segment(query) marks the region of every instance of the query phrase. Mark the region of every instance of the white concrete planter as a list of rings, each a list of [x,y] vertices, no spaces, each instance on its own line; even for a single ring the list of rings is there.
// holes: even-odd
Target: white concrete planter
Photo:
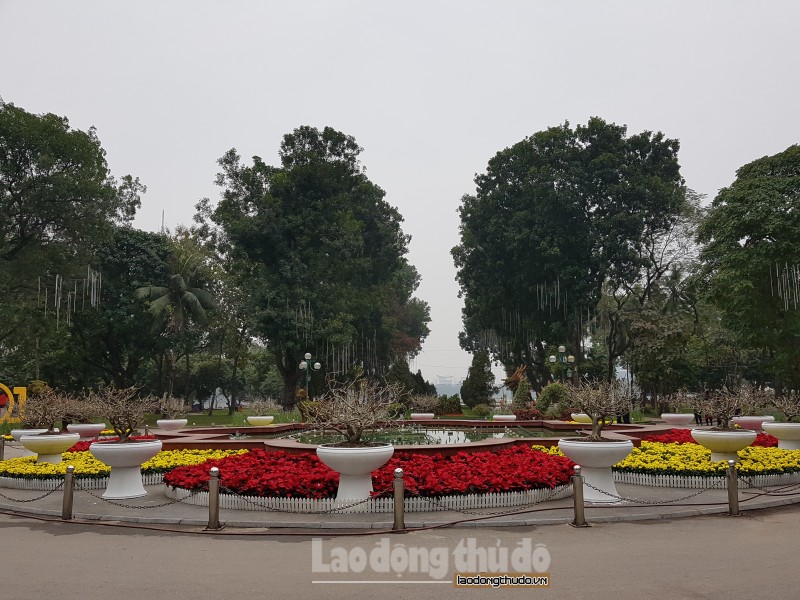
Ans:
[[[774,416],[746,416],[738,416],[731,419],[733,423],[744,429],[751,430],[758,432],[763,431],[763,424],[767,422],[774,422]]]
[[[141,465],[151,459],[161,450],[162,444],[161,440],[146,440],[123,443],[115,442],[96,442],[90,445],[89,450],[97,459],[111,467],[108,485],[102,497],[109,499],[122,499],[140,497],[147,494],[143,484],[141,472]]]
[[[631,440],[611,441],[590,441],[578,439],[560,439],[558,446],[562,453],[581,467],[584,483],[584,501],[595,503],[612,503],[620,501],[617,492],[611,467],[626,458],[634,448]]]
[[[250,425],[257,426],[266,426],[271,424],[274,420],[274,416],[248,416],[247,420]]]
[[[107,428],[105,423],[76,423],[74,424],[67,424],[67,430],[71,433],[78,433],[80,436],[80,440],[87,441],[98,437],[101,431]]]
[[[711,450],[711,461],[715,462],[733,460],[738,462],[738,451],[743,449],[753,443],[757,436],[756,431],[742,430],[731,430],[721,431],[705,429],[692,429],[691,434],[697,443]]]
[[[178,419],[158,419],[156,423],[158,427],[164,430],[178,430],[186,427],[188,423],[188,419],[184,418]]]
[[[413,420],[427,420],[434,419],[435,415],[434,413],[411,413],[409,417]]]
[[[512,414],[513,415],[501,414],[496,414],[498,415],[493,415],[492,420],[495,421],[515,421],[517,418],[517,416]]]
[[[392,444],[382,444],[377,446],[357,447],[339,447],[327,444],[323,444],[317,447],[317,455],[323,463],[340,474],[340,480],[336,500],[359,500],[368,498],[373,490],[371,474],[389,461],[394,451]]]
[[[764,422],[762,425],[764,431],[778,439],[778,447],[782,449],[791,450],[800,450],[800,422],[788,422],[784,423],[768,422]]]
[[[30,436],[44,433],[48,430],[40,428],[41,429],[13,429],[9,432],[15,442],[19,443],[21,436],[25,435]],[[20,456],[33,456],[37,454],[23,447],[20,453]]]
[[[696,421],[693,413],[662,413],[660,416],[666,423],[675,427],[680,427],[685,428]]]
[[[592,417],[585,413],[571,413],[571,417],[573,421],[580,423],[592,423]]]
[[[57,464],[62,461],[62,453],[79,441],[80,437],[78,433],[62,433],[53,435],[40,434],[32,435],[22,435],[19,440],[22,445],[32,453],[37,454],[37,463],[46,463]]]

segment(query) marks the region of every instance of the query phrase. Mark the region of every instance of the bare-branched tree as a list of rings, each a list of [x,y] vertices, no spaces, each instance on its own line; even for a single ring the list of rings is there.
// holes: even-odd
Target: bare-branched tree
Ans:
[[[567,386],[571,404],[575,405],[592,418],[592,434],[586,437],[586,441],[603,441],[602,430],[606,424],[611,422],[615,415],[627,413],[632,410],[632,397],[629,389],[618,382],[607,382],[595,383],[581,382],[574,386]]]
[[[323,428],[333,430],[345,437],[342,446],[364,446],[370,444],[362,441],[363,432],[379,426],[384,427],[391,424],[390,413],[390,405],[399,401],[402,391],[399,386],[392,384],[381,384],[377,382],[361,379],[343,384],[329,383],[329,388],[309,416],[310,422],[315,423]]]

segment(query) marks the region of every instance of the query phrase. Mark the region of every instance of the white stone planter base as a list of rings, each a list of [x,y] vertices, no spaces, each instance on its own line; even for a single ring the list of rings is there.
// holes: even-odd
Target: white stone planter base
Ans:
[[[182,418],[180,419],[160,419],[156,421],[158,427],[164,430],[178,430],[186,427],[188,423],[188,419]]]
[[[618,492],[615,485],[614,475],[611,467],[601,468],[596,468],[582,467],[582,474],[584,478],[584,501],[588,503],[612,503],[621,502]]]
[[[97,438],[106,427],[106,423],[76,423],[76,424],[67,424],[67,430],[72,433],[79,433],[81,441],[88,441]]]
[[[695,423],[695,418],[693,413],[662,413],[660,416],[666,423],[674,427],[685,428]]]
[[[138,442],[122,443],[95,443],[90,445],[89,450],[97,459],[111,467],[107,488],[102,497],[108,499],[121,499],[141,497],[147,494],[143,484],[141,472],[141,465],[151,459],[161,450],[162,444],[158,439]]]
[[[360,500],[368,498],[373,490],[372,483],[372,472],[378,469],[389,461],[395,451],[391,444],[377,446],[349,448],[335,447],[323,444],[317,447],[317,454],[321,461],[329,467],[340,474],[340,478],[336,500]]]
[[[779,423],[771,422],[764,422],[762,426],[765,432],[777,438],[779,448],[787,450],[800,450],[800,423],[794,422]]]

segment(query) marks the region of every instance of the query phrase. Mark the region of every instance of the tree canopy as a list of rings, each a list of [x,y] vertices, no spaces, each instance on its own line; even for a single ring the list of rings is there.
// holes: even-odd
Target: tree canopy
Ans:
[[[222,198],[213,212],[201,206],[221,229],[221,242],[234,259],[243,261],[237,270],[239,284],[247,290],[254,320],[253,332],[272,349],[285,383],[284,403],[292,404],[298,375],[297,367],[306,351],[322,361],[327,372],[345,371],[357,364],[367,373],[386,372],[395,358],[418,352],[430,319],[427,304],[412,297],[420,278],[405,258],[409,237],[402,232],[402,215],[384,200],[384,192],[367,178],[358,160],[361,149],[353,138],[326,126],[325,130],[304,126],[285,136],[280,148],[281,167],[268,166],[257,155],[248,167],[232,149],[218,161],[222,170],[216,181],[223,189]]]
[[[566,123],[534,134],[491,158],[485,173],[476,176],[476,194],[463,196],[461,209],[460,242],[452,251],[465,304],[462,346],[471,351],[485,349],[511,369],[524,362],[531,382],[537,390],[546,379],[546,341],[567,341],[577,353],[587,320],[591,319],[605,282],[634,284],[649,259],[641,247],[646,234],[668,230],[684,204],[685,192],[677,158],[679,141],[647,131],[628,137],[626,127],[608,123],[596,117],[573,129]]]
[[[735,334],[739,343],[760,353],[764,360],[762,376],[778,388],[789,387],[796,389],[800,382],[800,313],[797,309],[797,269],[800,259],[800,146],[793,145],[781,153],[761,158],[741,167],[733,184],[719,191],[700,229],[700,240],[704,244],[702,252],[706,276],[705,284],[710,299],[721,311],[724,325]]]

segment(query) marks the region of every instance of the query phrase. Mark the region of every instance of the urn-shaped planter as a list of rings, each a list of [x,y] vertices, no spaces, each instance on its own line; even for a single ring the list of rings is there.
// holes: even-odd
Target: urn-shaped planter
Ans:
[[[78,433],[80,436],[80,440],[85,441],[97,438],[103,430],[107,427],[105,423],[76,423],[67,425],[67,430],[71,433]]]
[[[711,461],[714,462],[734,460],[737,463],[739,459],[737,453],[754,442],[757,436],[756,432],[742,429],[738,430],[722,430],[700,429],[692,429],[691,434],[697,443],[711,450]]]
[[[800,422],[787,422],[783,423],[775,422],[768,422],[764,421],[762,425],[764,431],[778,439],[778,447],[782,449],[791,450],[800,450]]]
[[[746,415],[744,416],[736,416],[731,419],[734,425],[738,425],[741,428],[758,432],[763,431],[763,424],[765,423],[774,421],[774,416],[760,416]]]
[[[186,427],[188,423],[188,419],[184,418],[177,418],[173,419],[158,419],[156,422],[158,427],[164,430],[178,430]]]
[[[668,424],[677,427],[686,428],[695,421],[695,417],[693,413],[663,413],[659,416]]]
[[[435,414],[431,412],[432,413],[410,413],[410,418],[413,420],[429,420],[434,418]]]
[[[22,445],[32,453],[37,454],[37,463],[46,463],[57,464],[62,461],[62,453],[79,441],[80,437],[78,433],[62,433],[53,435],[46,434],[28,435],[22,435],[19,440]]]
[[[560,439],[558,446],[562,453],[580,466],[584,480],[584,502],[599,503],[614,503],[620,501],[616,488],[611,467],[626,458],[633,448],[633,443],[629,440],[590,441],[579,439]]]
[[[369,498],[373,490],[372,481],[372,472],[378,469],[389,461],[393,454],[395,448],[390,444],[380,444],[372,446],[356,447],[343,447],[327,444],[323,444],[317,447],[317,455],[327,466],[340,474],[340,478],[336,500],[360,500]]]
[[[571,413],[571,417],[573,421],[580,423],[586,423],[591,424],[592,420],[591,416],[585,413]]]
[[[247,420],[250,425],[257,426],[266,426],[271,424],[274,420],[274,416],[248,416]]]
[[[42,434],[46,432],[47,428],[38,428],[36,429],[11,429],[10,434],[15,442],[20,443],[20,439],[23,435],[30,436]],[[23,446],[23,448],[20,453],[20,456],[33,456],[37,454],[29,450]]]
[[[504,422],[515,421],[517,418],[517,416],[512,414],[511,415],[505,414],[495,414],[497,415],[493,415],[492,420],[495,421],[506,421]]]
[[[161,440],[143,440],[124,443],[114,442],[96,442],[90,445],[89,450],[97,459],[111,467],[108,485],[101,497],[109,499],[121,499],[141,497],[148,493],[144,488],[141,473],[141,465],[151,459],[161,450],[162,444]]]

